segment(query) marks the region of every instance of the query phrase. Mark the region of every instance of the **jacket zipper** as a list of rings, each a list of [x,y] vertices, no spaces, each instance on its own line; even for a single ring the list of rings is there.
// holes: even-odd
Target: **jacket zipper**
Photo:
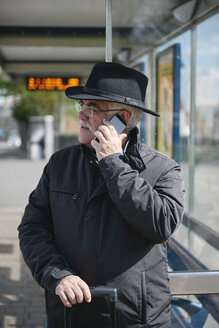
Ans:
[[[96,272],[97,262],[97,258],[99,247],[100,231],[101,221],[101,217],[99,217],[98,220],[98,227],[96,239],[95,252],[95,258],[93,268],[93,283],[95,286],[96,278]]]
[[[80,237],[82,233],[83,229],[84,221],[84,216],[87,205],[87,203],[84,207],[81,218],[81,223],[80,221],[77,235],[76,240],[75,246],[76,244],[75,248],[74,265],[77,270],[78,263],[78,261],[80,250],[80,245],[81,245],[79,241],[80,241]]]
[[[79,229],[78,234],[76,238],[75,257],[74,265],[76,269],[78,266],[78,262],[80,251],[80,238],[83,231],[84,223],[84,217],[86,209],[91,200],[88,200],[83,210],[81,218],[81,223],[79,223]],[[91,278],[91,282],[92,286],[95,286],[95,276],[96,272],[97,254],[99,241],[100,231],[100,217],[98,220],[98,229],[97,233],[96,240],[95,250],[93,267],[91,271],[92,273]],[[78,244],[78,248],[77,246]],[[92,199],[93,201],[93,198]]]
[[[144,324],[146,323],[147,313],[146,314],[147,308],[146,310],[146,305],[147,299],[146,301],[147,293],[146,282],[145,271],[142,271],[141,274],[141,291],[142,295],[141,312],[141,323]]]

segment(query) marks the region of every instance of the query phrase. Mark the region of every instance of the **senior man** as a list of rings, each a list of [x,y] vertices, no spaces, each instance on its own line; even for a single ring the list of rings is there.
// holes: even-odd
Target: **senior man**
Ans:
[[[179,165],[175,161],[139,142],[137,125],[141,119],[142,111],[155,116],[158,114],[146,108],[145,97],[148,80],[146,76],[137,71],[116,63],[96,63],[84,87],[71,87],[66,90],[66,96],[81,101],[76,106],[80,123],[79,144],[60,150],[53,155],[46,166],[38,185],[31,194],[19,230],[20,245],[25,260],[37,282],[45,289],[48,328],[63,328],[63,306],[72,307],[72,314],[75,321],[75,327],[83,328],[88,327],[108,328],[109,318],[108,314],[109,306],[106,299],[91,299],[89,286],[103,285],[116,287],[118,291],[118,301],[116,307],[118,328],[170,327],[170,313],[171,309],[167,270],[167,247],[168,239],[181,222],[183,213],[183,191]],[[117,113],[128,125],[119,136],[109,119]]]

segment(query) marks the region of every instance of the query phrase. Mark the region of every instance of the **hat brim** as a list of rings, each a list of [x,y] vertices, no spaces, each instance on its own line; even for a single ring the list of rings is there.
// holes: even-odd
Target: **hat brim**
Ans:
[[[112,99],[112,97],[108,97],[92,93],[93,94],[89,94],[86,89],[86,91],[85,92],[84,87],[81,86],[77,87],[68,87],[65,91],[66,96],[72,99],[81,100],[92,100],[103,101],[120,103],[125,105],[129,105],[138,108],[147,113],[157,117],[159,117],[161,116],[157,113],[153,111],[146,108],[142,102],[142,105],[136,105],[134,102],[133,104],[131,103],[128,104],[123,101],[119,101],[118,99]]]

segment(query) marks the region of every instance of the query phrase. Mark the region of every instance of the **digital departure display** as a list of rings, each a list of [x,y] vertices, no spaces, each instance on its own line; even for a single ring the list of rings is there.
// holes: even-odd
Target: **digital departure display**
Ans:
[[[68,87],[73,86],[79,86],[80,83],[80,79],[75,77],[71,77],[65,78],[67,77],[28,77],[27,80],[27,86],[28,90],[33,90],[31,91],[38,90],[43,90],[52,91],[56,90],[60,91],[64,90]]]

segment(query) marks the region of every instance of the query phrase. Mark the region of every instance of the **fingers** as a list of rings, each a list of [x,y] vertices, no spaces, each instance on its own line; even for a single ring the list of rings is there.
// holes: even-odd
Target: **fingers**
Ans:
[[[110,132],[110,137],[111,135],[114,136],[118,136],[118,134],[115,128],[108,120],[104,118],[103,120],[103,124],[109,129],[106,130]]]
[[[95,134],[99,140],[99,137],[104,140],[104,139],[109,140],[115,135],[115,136],[119,136],[118,135],[113,126],[112,126],[114,130],[113,132],[109,127],[109,126],[104,125],[100,125],[96,131],[95,130]]]
[[[99,130],[99,127],[98,130],[95,131],[94,135],[98,138],[99,142],[103,143],[106,139],[102,132],[102,131]]]
[[[123,133],[119,135],[119,138],[122,143],[123,140],[124,139],[127,137],[127,134]]]
[[[64,292],[65,291],[61,291],[58,293],[55,294],[58,295],[60,298],[63,304],[67,307],[71,307],[72,305],[72,304],[69,300]]]
[[[91,295],[90,290],[87,284],[82,280],[79,283],[79,285],[83,294],[84,298],[86,302],[91,302]]]
[[[97,142],[94,138],[91,142],[91,146],[96,150],[99,146],[99,142]]]
[[[98,138],[99,142],[98,143],[95,139],[91,141],[91,146],[95,149],[98,161],[99,161],[103,158],[112,154],[119,153],[123,154],[123,150],[122,147],[125,140],[124,140],[127,136],[128,135],[124,134],[119,135],[113,125],[108,121],[104,119],[103,122],[94,133],[94,135]]]
[[[104,137],[106,140],[110,140],[113,137],[118,137],[118,134],[116,130],[112,124],[107,120],[104,117],[103,121],[103,125],[102,123],[95,132],[95,134],[98,138],[102,136],[102,140]]]
[[[79,303],[82,303],[84,299],[84,296],[82,291],[78,285],[75,285],[73,291],[74,289],[74,297],[73,300],[72,298],[73,302],[77,303],[75,302]],[[73,303],[71,303],[73,304],[75,303]]]
[[[71,304],[82,303],[85,299],[86,303],[91,301],[91,296],[89,288],[87,284],[80,278],[77,276],[71,275],[66,277],[60,282],[56,288],[55,293],[55,294],[59,296],[62,302],[65,306],[70,307],[73,305]]]

